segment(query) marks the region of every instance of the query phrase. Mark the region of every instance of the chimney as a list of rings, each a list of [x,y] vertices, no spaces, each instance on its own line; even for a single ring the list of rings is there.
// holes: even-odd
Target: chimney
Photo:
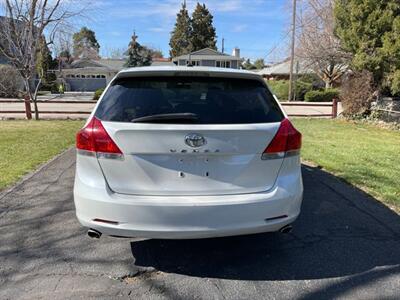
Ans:
[[[240,58],[240,49],[237,47],[235,47],[232,52],[232,56],[234,56],[238,58]]]

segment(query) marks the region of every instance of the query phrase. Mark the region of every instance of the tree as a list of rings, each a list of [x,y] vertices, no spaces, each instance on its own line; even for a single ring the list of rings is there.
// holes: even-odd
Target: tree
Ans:
[[[35,118],[39,120],[39,113],[37,103],[37,93],[41,83],[41,78],[35,82],[38,52],[43,41],[45,32],[47,33],[46,44],[49,45],[54,41],[54,38],[63,26],[68,26],[68,20],[81,14],[82,10],[80,5],[72,0],[67,2],[60,0],[20,0],[16,1],[10,0],[2,0],[4,6],[3,10],[5,17],[0,18],[0,52],[17,71],[22,79],[27,97],[33,102],[35,110]],[[73,10],[69,10],[72,6]]]
[[[254,67],[259,70],[263,69],[265,65],[265,62],[263,58],[259,58],[255,60],[253,64]]]
[[[48,83],[55,80],[55,76],[54,73],[50,73],[47,71],[52,70],[53,70],[57,68],[57,61],[53,59],[53,58],[47,44],[45,39],[43,38],[42,38],[39,44],[39,49],[37,55],[37,59],[36,70],[38,75],[42,80],[43,83]]]
[[[152,59],[150,51],[146,48],[140,45],[140,43],[136,41],[138,37],[134,32],[132,36],[131,42],[129,44],[128,55],[128,59],[125,65],[127,67],[136,67],[147,66],[151,65]]]
[[[175,57],[180,55],[189,53],[191,50],[191,46],[190,41],[192,36],[192,32],[189,14],[186,8],[186,2],[184,2],[180,11],[177,15],[175,26],[171,34],[169,45],[170,45],[170,56]]]
[[[397,0],[337,0],[334,12],[336,23],[336,34],[340,39],[344,48],[353,54],[352,65],[357,71],[368,70],[373,74],[374,82],[378,89],[400,95],[400,2]]]
[[[250,59],[247,59],[242,65],[243,69],[248,70],[254,70],[257,68],[251,63]]]
[[[73,34],[73,53],[75,57],[96,59],[99,58],[99,52],[100,46],[96,38],[95,32],[91,30],[86,27],[82,27],[80,31]]]
[[[2,66],[0,63],[0,97],[11,98],[16,98],[18,95],[19,91],[19,87],[21,80],[17,70],[13,67],[12,66],[3,64]]]
[[[305,62],[305,65],[313,69],[316,73],[325,83],[325,88],[331,88],[335,82],[337,82],[347,70],[349,61],[349,54],[342,50],[340,40],[334,35],[334,28],[335,22],[333,12],[334,4],[334,0],[310,0],[302,2],[301,13],[298,19],[299,24],[297,53],[297,56]]]
[[[110,47],[106,46],[104,50],[104,47],[102,52],[104,57],[114,59],[122,59],[125,57],[126,57],[128,51],[126,48],[114,47]]]
[[[162,58],[164,57],[162,51],[159,49],[157,49],[150,47],[143,46],[150,52],[151,57],[154,58]]]
[[[216,31],[213,25],[213,17],[209,11],[204,4],[197,3],[196,7],[193,13],[192,12],[191,25],[192,29],[191,42],[192,51],[196,51],[205,48],[217,49],[216,44]]]

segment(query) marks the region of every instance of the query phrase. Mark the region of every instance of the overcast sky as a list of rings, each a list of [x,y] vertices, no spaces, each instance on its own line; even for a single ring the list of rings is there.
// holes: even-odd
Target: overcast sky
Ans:
[[[222,37],[225,37],[225,49],[227,53],[231,53],[233,47],[240,47],[242,57],[274,59],[277,55],[285,56],[285,42],[281,41],[287,36],[285,31],[290,18],[287,7],[287,0],[204,0],[199,3],[205,3],[213,15],[218,38],[218,47],[220,51]],[[134,29],[139,37],[139,42],[162,50],[164,56],[168,56],[170,33],[176,20],[176,14],[181,6],[182,0],[98,0],[94,2],[96,7],[93,19],[87,25],[95,31],[101,46],[101,54],[106,56],[111,48],[126,48]],[[197,1],[187,0],[188,9],[191,14]],[[266,57],[273,48],[278,48],[272,55]]]

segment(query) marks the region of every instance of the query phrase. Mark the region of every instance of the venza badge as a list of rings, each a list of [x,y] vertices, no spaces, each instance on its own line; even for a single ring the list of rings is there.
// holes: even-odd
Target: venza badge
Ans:
[[[206,140],[202,135],[195,133],[191,133],[185,136],[185,143],[189,146],[195,148],[200,147],[206,144]]]

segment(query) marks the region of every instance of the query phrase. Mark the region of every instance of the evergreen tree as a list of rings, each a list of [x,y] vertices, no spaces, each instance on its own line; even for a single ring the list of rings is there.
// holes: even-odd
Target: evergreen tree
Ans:
[[[170,57],[174,57],[191,52],[191,47],[190,42],[192,35],[191,23],[189,15],[186,6],[186,0],[182,5],[182,7],[180,11],[177,15],[175,26],[171,34],[170,43],[169,41],[170,49]]]
[[[100,46],[95,36],[95,32],[91,30],[86,27],[82,27],[80,31],[73,34],[73,53],[75,57],[92,58],[99,58],[99,52]]]
[[[253,64],[254,67],[259,70],[263,69],[265,65],[265,62],[263,58],[259,58],[255,60]]]
[[[242,68],[246,70],[253,70],[257,68],[251,63],[250,59],[248,59],[242,64]]]
[[[37,58],[36,69],[37,73],[41,78],[43,83],[48,83],[55,80],[55,76],[54,73],[50,73],[47,71],[52,70],[53,70],[57,68],[57,61],[53,59],[50,51],[47,45],[46,41],[44,37],[43,36],[40,40],[39,45],[39,49],[37,53]]]
[[[131,42],[129,43],[128,54],[128,59],[126,63],[125,64],[126,67],[136,67],[147,66],[151,65],[152,59],[150,51],[146,48],[140,45],[140,43],[136,41],[138,37],[134,32],[132,36]]]
[[[376,85],[394,94],[400,95],[400,1],[398,0],[337,0],[335,5],[336,33],[340,39],[345,50],[349,51],[353,54],[352,65],[356,70],[368,70],[373,74]]]
[[[196,51],[205,48],[217,49],[216,44],[216,31],[213,25],[213,17],[209,11],[204,4],[197,3],[196,7],[192,15],[191,24],[192,30],[191,41],[192,51]]]

